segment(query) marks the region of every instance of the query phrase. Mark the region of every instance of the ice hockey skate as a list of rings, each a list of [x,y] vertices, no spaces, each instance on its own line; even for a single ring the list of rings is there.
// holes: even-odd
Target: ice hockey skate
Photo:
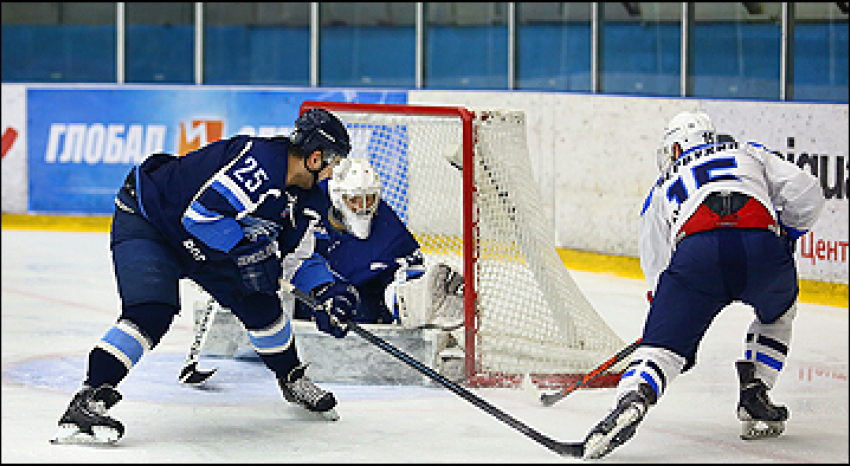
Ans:
[[[304,363],[292,370],[286,378],[278,378],[278,383],[284,398],[289,402],[300,406],[313,413],[315,413],[326,420],[335,421],[339,419],[339,415],[334,408],[336,405],[336,400],[333,394],[322,389],[315,385],[305,374],[307,364]]]
[[[616,408],[589,432],[584,442],[584,452],[583,459],[598,459],[604,457],[616,448],[626,443],[635,433],[638,426],[643,419],[649,406],[653,403],[656,397],[654,391],[647,384],[639,384],[639,390],[627,393],[618,403]]]
[[[110,385],[106,384],[97,388],[85,387],[75,394],[66,411],[59,421],[57,433],[50,442],[54,444],[113,444],[124,435],[124,425],[119,421],[106,415],[106,411],[120,401],[122,397],[119,392]]]
[[[768,388],[763,381],[755,377],[755,364],[750,361],[736,361],[736,367],[738,372],[740,384],[740,396],[737,411],[738,419],[742,421],[742,428],[741,439],[750,440],[777,437],[784,432],[785,422],[789,417],[789,413],[786,407],[774,405],[770,402],[767,394]]]

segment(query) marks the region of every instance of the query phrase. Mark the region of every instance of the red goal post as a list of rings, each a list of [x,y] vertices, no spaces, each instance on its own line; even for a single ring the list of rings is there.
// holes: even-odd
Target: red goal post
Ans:
[[[315,107],[328,109],[345,122],[352,138],[352,156],[367,157],[380,174],[385,187],[385,198],[417,238],[426,256],[448,262],[464,271],[465,325],[461,332],[454,334],[464,349],[465,382],[471,386],[518,386],[526,373],[540,386],[554,388],[567,387],[619,350],[625,344],[598,315],[570,277],[556,251],[551,223],[542,218],[537,186],[530,174],[524,112],[508,110],[472,110],[463,107],[397,104],[368,104],[314,101],[304,101],[299,113]],[[616,370],[592,381],[590,387],[615,386],[620,376]]]

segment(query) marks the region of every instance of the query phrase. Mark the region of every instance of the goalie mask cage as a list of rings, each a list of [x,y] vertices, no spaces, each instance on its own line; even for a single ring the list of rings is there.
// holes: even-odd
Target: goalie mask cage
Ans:
[[[420,243],[427,266],[441,260],[464,272],[465,325],[459,342],[465,353],[465,383],[470,386],[518,386],[526,373],[540,387],[557,388],[570,385],[624,347],[624,343],[602,319],[576,285],[556,251],[553,227],[542,213],[540,196],[531,172],[524,112],[511,110],[471,110],[464,107],[346,103],[311,101],[303,102],[300,112],[319,107],[335,113],[346,125],[351,136],[352,156],[367,157],[380,175],[383,185],[382,198],[395,210]],[[592,387],[615,387],[620,375],[614,370],[588,384]]]

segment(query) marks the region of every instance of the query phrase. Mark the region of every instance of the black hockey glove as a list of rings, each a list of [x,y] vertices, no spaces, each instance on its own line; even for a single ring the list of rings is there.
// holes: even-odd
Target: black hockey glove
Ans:
[[[247,217],[239,221],[243,226],[244,238],[231,250],[230,254],[238,267],[243,281],[246,287],[257,292],[275,294],[279,287],[279,283],[282,273],[282,267],[277,255],[278,245],[276,240],[277,234],[277,225],[270,221],[252,217]]]
[[[322,303],[322,309],[314,309],[314,319],[319,330],[339,338],[345,337],[349,329],[347,323],[357,315],[360,299],[356,288],[352,285],[339,282],[331,282],[315,288],[311,293],[316,300]]]

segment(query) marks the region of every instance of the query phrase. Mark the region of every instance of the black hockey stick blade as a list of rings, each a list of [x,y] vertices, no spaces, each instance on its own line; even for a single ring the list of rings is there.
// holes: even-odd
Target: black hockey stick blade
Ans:
[[[635,350],[642,340],[642,337],[638,339],[598,366],[579,380],[575,382],[570,386],[558,392],[548,394],[544,393],[540,395],[540,400],[543,405],[547,406],[551,406],[575,391],[582,386],[587,384],[598,377],[604,372],[630,355]]]
[[[181,370],[179,377],[179,382],[190,385],[198,385],[203,383],[213,375],[219,368],[214,368],[209,371],[200,371],[197,367],[197,362],[193,362],[184,366]]]
[[[347,322],[349,329],[365,339],[461,397],[522,433],[538,443],[563,456],[568,456],[580,458],[584,452],[584,443],[562,442],[557,441],[541,433],[506,413],[470,391],[446,378],[434,370],[365,329],[355,322]],[[314,309],[323,309],[321,304],[311,296],[284,280],[280,282],[283,290],[292,294],[300,301]]]

